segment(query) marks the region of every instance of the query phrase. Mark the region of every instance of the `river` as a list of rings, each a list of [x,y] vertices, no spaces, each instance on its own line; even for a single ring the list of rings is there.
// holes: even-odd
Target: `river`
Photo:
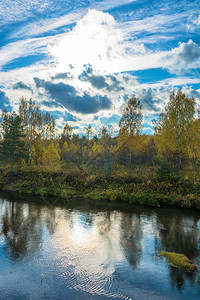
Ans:
[[[13,299],[17,300],[26,299],[67,299],[71,300],[98,299],[154,299],[200,299],[200,271],[194,272],[187,272],[167,264],[164,258],[159,258],[159,251],[163,250],[182,253],[189,257],[195,264],[200,265],[200,212],[191,210],[164,208],[147,208],[118,203],[91,203],[80,200],[71,200],[66,204],[59,203],[58,200],[34,199],[27,196],[20,196],[9,194],[0,194],[0,299]]]

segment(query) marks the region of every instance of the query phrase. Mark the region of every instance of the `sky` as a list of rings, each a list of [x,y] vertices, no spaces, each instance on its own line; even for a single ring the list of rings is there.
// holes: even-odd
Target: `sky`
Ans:
[[[111,128],[113,134],[117,133],[119,121],[122,115],[124,106],[130,98],[135,96],[141,102],[143,110],[143,134],[153,134],[153,119],[158,119],[159,115],[164,109],[170,94],[173,90],[182,89],[188,97],[194,97],[200,104],[200,0],[137,0],[133,1],[129,0],[121,1],[117,0],[99,1],[87,0],[5,0],[0,2],[0,110],[18,111],[19,100],[22,96],[33,99],[40,105],[41,110],[48,111],[54,116],[60,132],[67,122],[72,128],[74,133],[84,133],[88,125],[92,126],[94,134],[98,134],[99,130],[104,126]]]

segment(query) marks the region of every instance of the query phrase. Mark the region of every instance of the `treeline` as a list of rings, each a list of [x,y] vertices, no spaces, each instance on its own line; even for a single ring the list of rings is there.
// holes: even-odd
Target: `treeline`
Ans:
[[[28,100],[21,98],[19,105],[19,113],[12,112],[12,113],[3,112],[1,118],[1,164],[5,165],[11,162],[12,166],[12,172],[14,172],[14,164],[19,171],[22,167],[31,168],[38,168],[55,172],[67,168],[72,171],[76,168],[93,173],[113,174],[122,173],[132,174],[135,173],[139,174],[143,173],[149,176],[153,175],[167,177],[172,173],[179,173],[185,171],[198,176],[200,164],[200,115],[194,98],[189,98],[180,90],[176,93],[172,93],[163,113],[160,115],[159,120],[154,121],[155,132],[154,135],[148,135],[142,134],[142,123],[143,119],[141,103],[135,97],[130,99],[123,109],[122,117],[119,123],[119,134],[113,137],[112,126],[100,128],[98,135],[94,135],[92,127],[89,125],[84,134],[75,134],[69,124],[65,124],[60,136],[56,127],[55,120],[48,112],[43,112],[40,108],[32,99]]]

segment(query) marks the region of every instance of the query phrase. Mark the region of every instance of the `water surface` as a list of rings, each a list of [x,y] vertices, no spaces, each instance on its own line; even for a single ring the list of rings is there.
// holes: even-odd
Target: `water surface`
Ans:
[[[18,196],[1,194],[0,199],[0,299],[67,299],[71,300],[90,299],[200,299],[200,272],[192,273],[168,265],[163,258],[158,257],[159,250],[183,253],[191,259],[200,266],[200,216],[199,211],[175,209],[150,209],[121,204],[87,203],[83,201],[70,201],[65,205],[60,205],[57,201],[41,200],[33,202],[26,196],[19,198]]]

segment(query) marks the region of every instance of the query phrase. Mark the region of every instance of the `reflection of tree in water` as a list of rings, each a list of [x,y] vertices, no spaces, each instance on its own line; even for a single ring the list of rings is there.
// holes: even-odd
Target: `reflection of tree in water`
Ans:
[[[80,221],[84,228],[90,228],[92,226],[93,220],[93,215],[89,213],[85,213],[87,212],[83,213],[79,213],[79,217]]]
[[[23,203],[11,202],[4,202],[4,211],[2,215],[2,232],[0,232],[4,235],[5,241],[4,250],[9,252],[13,260],[22,258],[27,255],[29,256],[34,254],[39,248],[41,244],[43,235],[42,233],[43,227],[41,215],[42,215],[42,210],[41,206],[29,205],[24,205]],[[50,232],[52,234],[52,230],[51,226],[48,226],[49,222],[45,224],[51,229]],[[51,210],[50,212],[50,216],[47,216],[52,220]]]
[[[126,258],[129,262],[132,267],[135,268],[139,265],[142,253],[142,249],[141,242],[143,235],[143,233],[141,223],[141,216],[136,214],[127,214],[123,213],[122,215],[121,224],[121,234],[120,241],[124,251],[124,254]]]
[[[108,236],[111,229],[111,212],[109,211],[105,212],[103,212],[102,211],[101,216],[102,217],[98,216],[96,223],[97,222],[98,233],[102,236],[108,237],[106,236]]]
[[[161,215],[161,211],[157,216],[157,224],[159,236],[156,240],[156,246],[155,244],[156,251],[167,251],[171,252],[182,253],[195,262],[199,254],[199,236],[197,220],[191,216],[183,216],[181,213],[180,216],[177,212],[172,214],[167,214],[163,211]],[[197,275],[195,272],[186,272],[178,268],[173,267],[169,266],[170,277],[172,286],[176,286],[180,290],[182,289],[186,281],[188,279],[192,285],[194,283]]]
[[[117,239],[118,231],[117,234],[115,228],[115,223],[117,226],[118,222],[119,214],[116,212],[105,211],[107,212],[102,212],[97,215],[95,219],[95,225],[98,231],[98,234],[101,236],[103,245],[104,255],[104,259],[106,256],[109,265],[111,264],[113,257],[113,253],[114,253],[116,249],[115,250],[116,245],[115,242]]]
[[[47,228],[50,235],[53,235],[55,233],[57,224],[56,219],[56,208],[54,207],[48,207],[44,208],[43,206],[42,210],[40,219],[41,217],[42,219],[45,223],[46,228]],[[44,212],[45,209],[45,214]]]

